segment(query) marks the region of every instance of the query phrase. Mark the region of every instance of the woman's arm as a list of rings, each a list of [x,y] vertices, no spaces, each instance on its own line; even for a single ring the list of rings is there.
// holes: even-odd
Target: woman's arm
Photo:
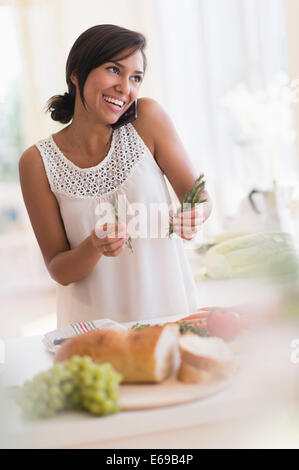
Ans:
[[[192,165],[189,157],[182,143],[170,118],[160,105],[155,100],[148,98],[141,98],[141,107],[138,107],[148,133],[153,136],[154,150],[154,156],[158,165],[169,181],[175,192],[181,203],[186,191],[191,189],[198,175]],[[200,205],[200,210],[203,216],[203,222],[208,218],[212,210],[212,202],[208,191],[204,190],[201,196],[201,200],[208,200]]]
[[[41,157],[37,148],[34,145],[25,151],[22,155],[19,162],[19,173],[22,192],[24,200],[31,223],[33,229],[44,259],[47,268],[53,280],[65,286],[82,279],[89,275],[103,254],[103,248],[104,244],[107,240],[97,238],[94,231],[76,247],[71,249],[66,235],[57,200],[51,190],[47,178]],[[114,256],[118,253],[126,239],[116,240],[111,238],[108,244],[110,248],[109,256]]]

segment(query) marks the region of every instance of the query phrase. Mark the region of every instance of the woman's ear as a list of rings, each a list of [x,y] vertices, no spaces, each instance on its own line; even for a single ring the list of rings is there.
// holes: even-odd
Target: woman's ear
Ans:
[[[76,76],[74,72],[72,74],[71,72],[70,78],[71,82],[75,85],[78,85],[78,81]]]

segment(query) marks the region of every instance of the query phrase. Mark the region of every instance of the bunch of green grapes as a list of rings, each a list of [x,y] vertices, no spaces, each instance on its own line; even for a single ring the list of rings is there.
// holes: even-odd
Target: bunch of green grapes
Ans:
[[[73,356],[72,358],[63,362],[55,364],[51,369],[35,376],[32,381],[26,381],[23,386],[17,392],[16,398],[17,402],[21,407],[26,417],[31,418],[46,418],[54,416],[58,411],[69,409],[82,409],[101,416],[119,411],[118,396],[118,386],[123,377],[115,371],[109,362],[99,365],[94,363],[90,357]]]

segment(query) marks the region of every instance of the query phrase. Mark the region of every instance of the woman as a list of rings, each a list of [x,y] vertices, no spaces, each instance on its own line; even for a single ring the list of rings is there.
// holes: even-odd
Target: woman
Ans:
[[[131,203],[142,203],[147,209],[152,204],[172,204],[164,177],[166,176],[181,201],[186,191],[191,188],[197,176],[192,168],[185,151],[168,116],[157,102],[147,98],[137,99],[146,67],[144,50],[146,42],[142,34],[112,25],[97,25],[82,33],[72,47],[66,65],[66,77],[68,93],[50,98],[48,106],[52,119],[68,125],[58,132],[40,141],[26,150],[20,158],[19,171],[23,196],[32,225],[50,275],[57,283],[57,310],[58,326],[85,320],[108,318],[118,321],[131,321],[168,315],[185,314],[195,311],[198,305],[196,287],[184,251],[182,238],[190,240],[211,212],[211,203],[207,191],[201,196],[208,200],[185,214],[186,219],[178,217],[174,226],[177,236],[139,237],[129,232],[129,225],[118,220],[114,211],[114,219],[105,220],[98,217],[102,204],[117,205],[121,196]]]

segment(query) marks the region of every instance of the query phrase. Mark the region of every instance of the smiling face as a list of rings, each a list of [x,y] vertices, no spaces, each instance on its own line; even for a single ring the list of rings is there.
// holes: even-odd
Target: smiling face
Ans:
[[[100,121],[106,124],[114,124],[121,117],[137,98],[142,80],[144,67],[142,54],[138,50],[134,54],[124,59],[113,58],[112,62],[107,62],[92,70],[89,74],[84,85],[83,91],[85,100],[85,104],[86,110],[83,106],[80,95],[76,77],[72,74],[71,79],[76,87],[76,105],[78,112],[82,113],[86,112],[98,122]],[[125,56],[130,51],[124,51],[119,57]]]

